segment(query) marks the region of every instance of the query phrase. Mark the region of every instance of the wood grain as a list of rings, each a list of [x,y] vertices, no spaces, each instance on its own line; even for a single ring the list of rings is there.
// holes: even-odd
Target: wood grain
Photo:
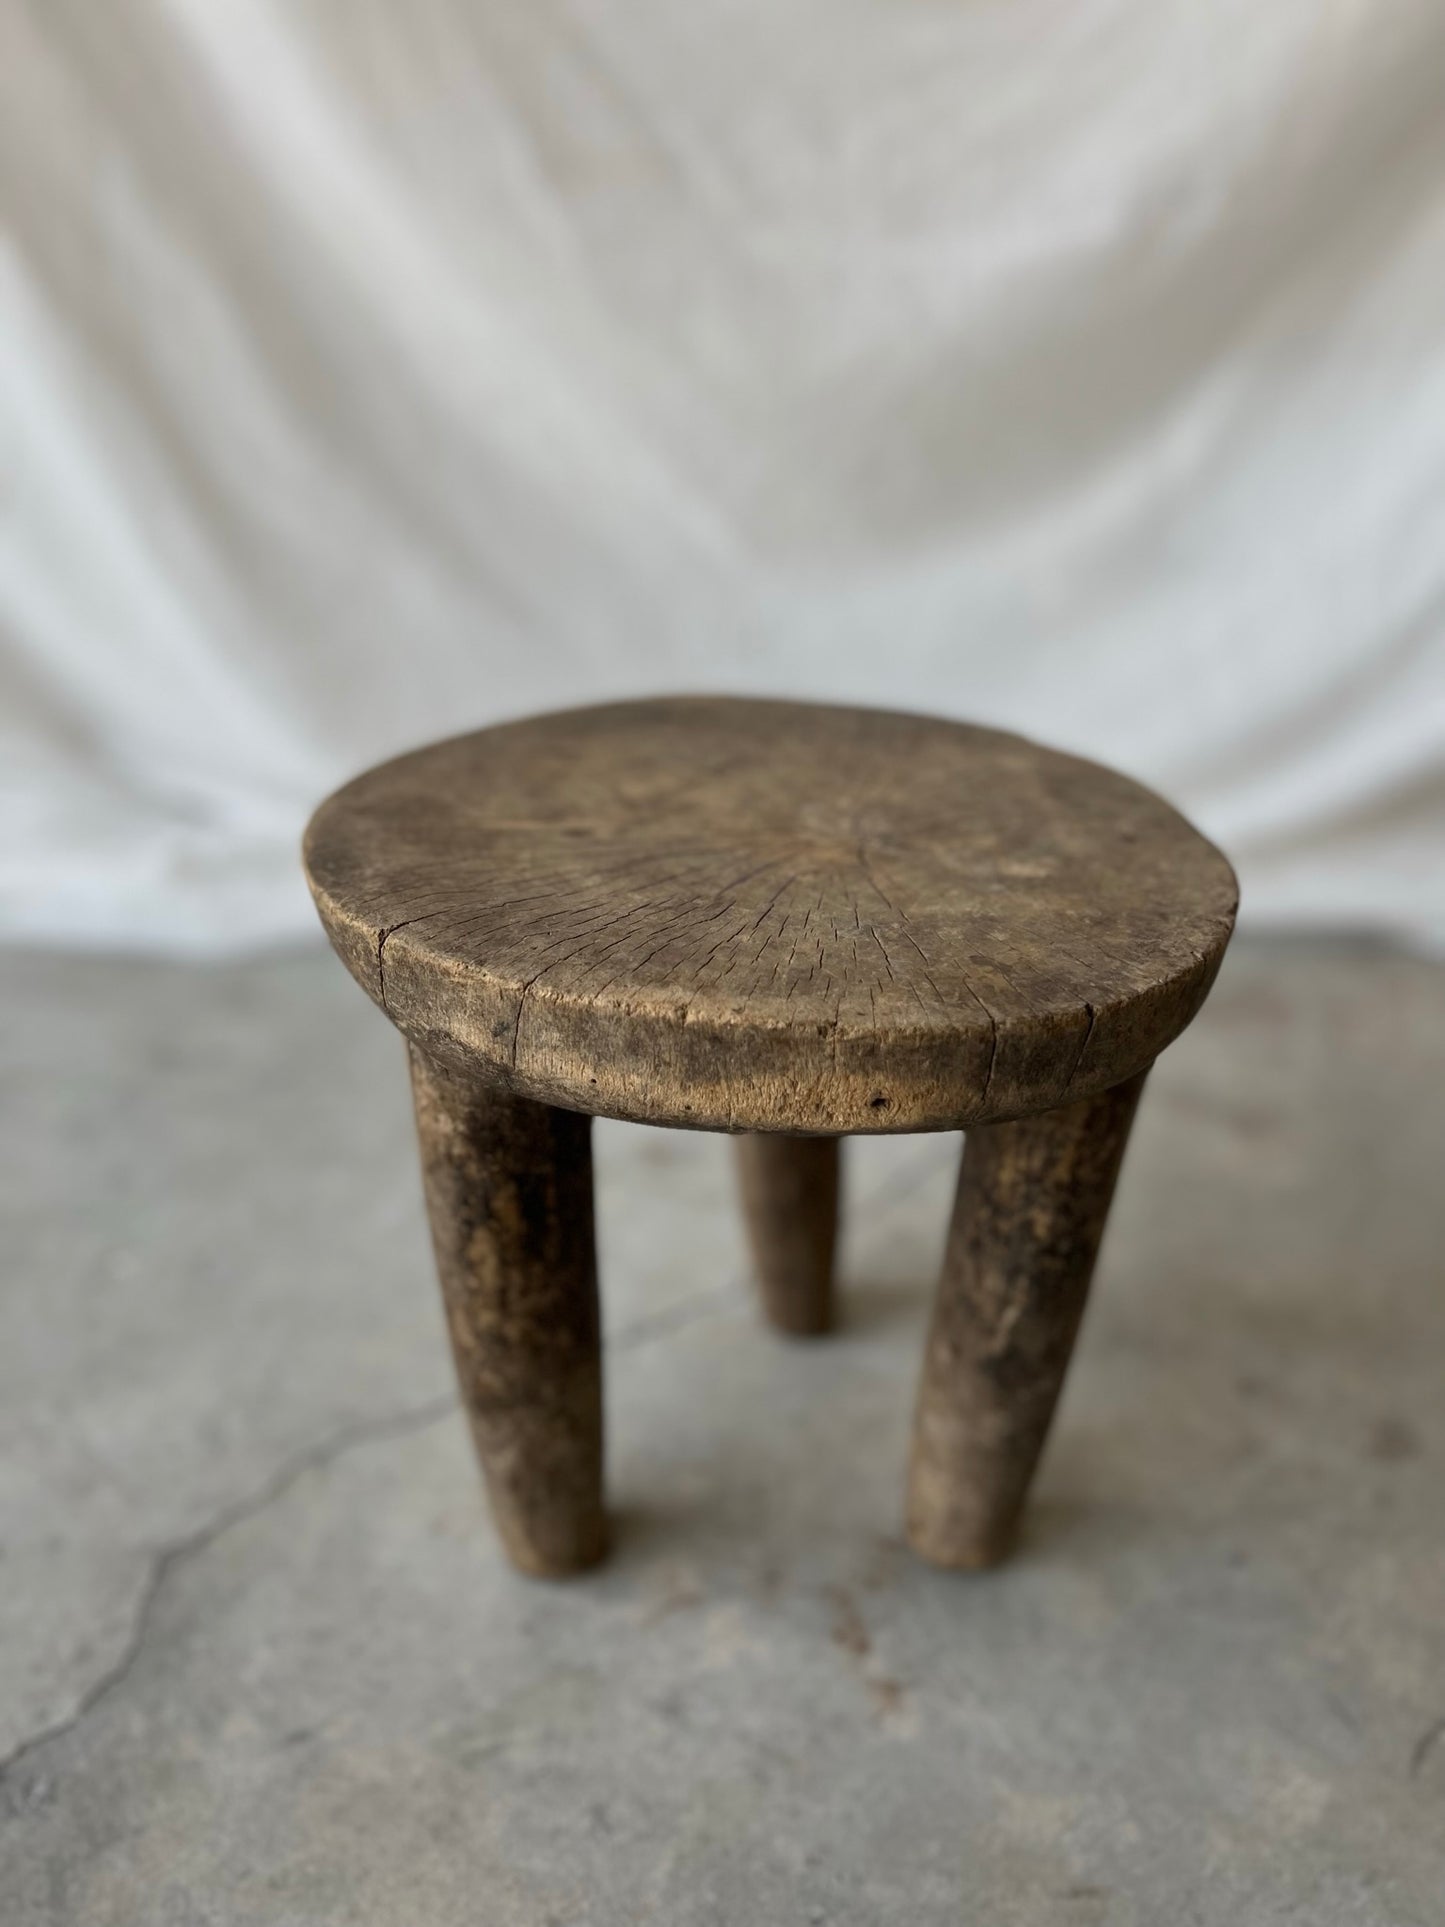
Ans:
[[[319,809],[305,838],[307,872],[326,931],[353,974],[413,1043],[523,1097],[573,1109],[679,1126],[818,1134],[932,1130],[1029,1114],[1105,1090],[1145,1067],[1188,1022],[1206,994],[1232,929],[1237,888],[1226,860],[1161,799],[1118,774],[998,731],[897,713],[726,698],[673,698],[557,713],[478,732],[403,757],[356,779]]]

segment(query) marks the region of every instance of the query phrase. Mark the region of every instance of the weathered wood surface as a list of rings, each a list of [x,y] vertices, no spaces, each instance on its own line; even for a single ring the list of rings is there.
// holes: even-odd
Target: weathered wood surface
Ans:
[[[518,1566],[554,1576],[591,1564],[604,1552],[602,1405],[588,1113],[744,1133],[738,1163],[765,1307],[781,1329],[817,1333],[830,1324],[840,1134],[970,1127],[920,1395],[909,1489],[908,1532],[922,1555],[944,1565],[989,1564],[1006,1551],[1061,1388],[1143,1073],[1203,1002],[1232,930],[1237,890],[1227,861],[1162,800],[1117,774],[997,731],[885,712],[716,698],[628,703],[543,716],[439,744],[366,773],[320,807],[306,835],[306,870],[327,932],[348,967],[410,1041],[427,1199],[460,1381],[503,1541]]]
[[[744,1212],[761,1300],[772,1325],[793,1336],[818,1336],[830,1330],[833,1323],[833,1271],[838,1219],[839,1181],[839,1143],[837,1138],[749,1134],[735,1141]]]
[[[411,1048],[411,1066],[425,1193],[458,1379],[499,1531],[512,1562],[536,1576],[560,1577],[594,1564],[604,1554],[602,1377],[593,1219],[590,1118],[484,1088]]]
[[[1097,1093],[1140,1071],[1187,1024],[1208,990],[1233,925],[1236,889],[1227,861],[1163,801],[1120,775],[1000,732],[898,713],[702,697],[629,703],[542,716],[438,744],[368,772],[320,807],[305,839],[308,875],[328,935],[354,975],[414,1043],[528,1098],[590,1112],[700,1128],[819,1133],[929,1130],[1025,1115]]]
[[[946,1567],[986,1567],[1006,1555],[1051,1422],[1075,1340],[1143,1079],[1143,1073],[1113,1090],[1030,1119],[976,1128],[967,1137],[946,1254],[927,1347],[915,1423],[907,1512],[909,1542],[927,1560]]]

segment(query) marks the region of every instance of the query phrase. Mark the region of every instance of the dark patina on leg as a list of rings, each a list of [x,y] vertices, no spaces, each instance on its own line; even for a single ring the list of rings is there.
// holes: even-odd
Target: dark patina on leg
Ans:
[[[1030,1118],[969,1130],[925,1360],[916,1416],[908,1492],[907,1535],[918,1554],[940,1566],[969,1568],[993,1565],[1008,1552],[1062,1387],[1144,1077],[1143,1073],[1107,1093]]]
[[[498,1529],[512,1563],[534,1576],[559,1577],[593,1566],[607,1550],[603,1492],[603,1410],[599,1308],[594,1240],[590,1117],[519,1098],[460,1076],[411,1047],[412,1078],[426,1199],[457,1374]]]

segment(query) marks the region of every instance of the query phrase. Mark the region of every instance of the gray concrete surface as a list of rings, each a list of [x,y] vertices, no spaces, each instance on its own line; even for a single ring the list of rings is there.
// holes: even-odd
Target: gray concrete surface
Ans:
[[[993,1927],[1244,1927],[1445,1922],[1445,1096],[1445,970],[1382,953],[1240,947],[1202,1020],[1161,1064],[1145,1099],[1079,1356],[1018,1559],[993,1577],[943,1577],[912,1562],[898,1541],[903,1453],[928,1289],[942,1240],[957,1141],[919,1138],[850,1146],[845,1331],[811,1349],[772,1339],[750,1314],[724,1142],[604,1125],[599,1142],[617,1557],[596,1578],[549,1590],[510,1576],[491,1541],[450,1379],[419,1209],[400,1045],[327,956],[314,953],[211,969],[14,955],[0,960],[6,1106],[0,1172],[5,1227],[0,1316],[0,1918],[8,1927],[386,1923],[387,1927],[978,1923]]]

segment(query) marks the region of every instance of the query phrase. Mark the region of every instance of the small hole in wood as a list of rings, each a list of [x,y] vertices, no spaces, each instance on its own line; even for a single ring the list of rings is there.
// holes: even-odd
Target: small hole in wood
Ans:
[[[870,1099],[870,1108],[877,1110],[887,1108],[889,1104],[889,1100],[885,1094],[877,1094]]]

